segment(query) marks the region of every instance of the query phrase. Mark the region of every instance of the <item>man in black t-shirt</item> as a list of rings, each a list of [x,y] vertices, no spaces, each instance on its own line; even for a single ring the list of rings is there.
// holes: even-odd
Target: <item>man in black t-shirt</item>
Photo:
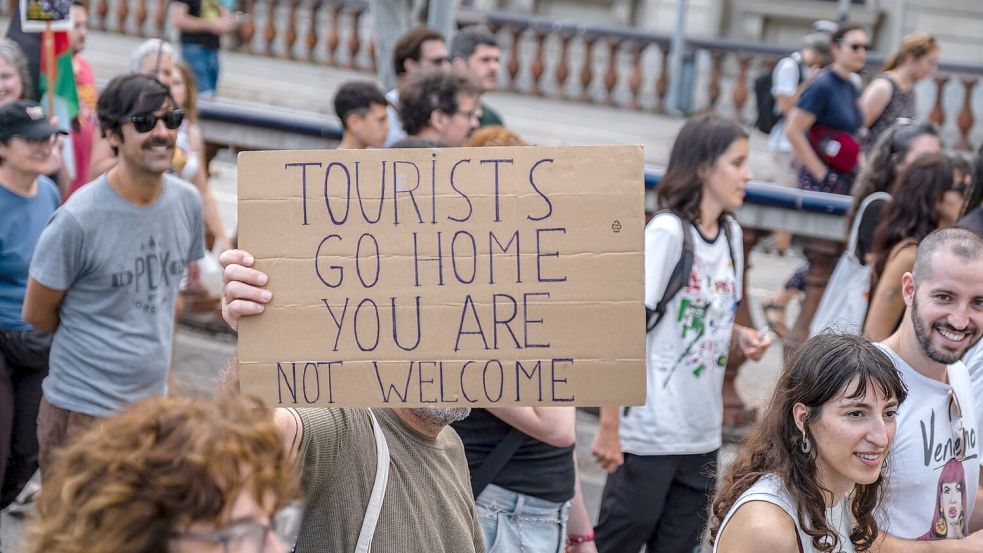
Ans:
[[[171,20],[180,31],[181,53],[182,57],[191,68],[196,78],[200,98],[210,98],[216,93],[219,70],[218,53],[222,35],[235,29],[238,21],[236,15],[230,14],[227,8],[218,0],[176,0],[171,2],[170,13]]]

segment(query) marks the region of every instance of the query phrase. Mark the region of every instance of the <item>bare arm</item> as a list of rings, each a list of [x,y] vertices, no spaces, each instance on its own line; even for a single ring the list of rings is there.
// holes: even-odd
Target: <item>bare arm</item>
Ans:
[[[977,489],[975,506],[970,521],[970,526],[969,524],[970,531],[976,531],[983,530],[983,485],[979,485]],[[983,466],[980,470],[981,483],[983,483]]]
[[[36,329],[50,333],[56,330],[60,322],[59,318],[58,309],[65,294],[65,290],[57,290],[49,288],[39,283],[33,278],[29,278],[24,304],[22,310],[22,315],[25,321]]]
[[[904,274],[912,270],[917,252],[917,245],[909,245],[898,250],[888,261],[882,274],[878,280],[877,286],[871,298],[871,302],[864,328],[864,336],[873,341],[882,341],[892,334],[905,309],[905,305],[901,289],[901,281]]]
[[[209,33],[219,35],[224,34],[235,28],[235,21],[234,16],[225,14],[218,19],[213,20],[209,20],[194,16],[189,13],[189,6],[181,2],[171,2],[169,12],[170,19],[177,29],[186,33]]]
[[[575,443],[575,421],[576,417],[575,408],[571,407],[500,407],[498,408],[487,408],[488,412],[515,428],[536,439],[555,447],[569,447]]]
[[[739,507],[723,530],[717,536],[717,553],[759,553],[763,551],[770,553],[795,553],[799,551],[795,524],[786,512],[776,505],[762,501],[751,501]]]
[[[621,407],[614,406],[600,407],[600,423],[592,444],[592,452],[595,458],[602,468],[609,473],[615,472],[624,462],[624,456],[621,449],[619,432],[620,426]]]
[[[806,132],[812,127],[816,120],[816,116],[810,112],[796,107],[792,109],[787,122],[785,132],[788,139],[796,155],[813,177],[818,181],[822,181],[826,174],[828,169],[810,145],[806,137]]]
[[[883,532],[879,534],[878,539],[870,550],[870,553],[977,553],[983,550],[983,532],[977,531],[962,539],[953,539],[933,541],[921,541],[902,539]]]
[[[798,99],[798,94],[794,94],[792,95],[778,95],[774,96],[776,104],[781,114],[787,116],[794,107]]]
[[[575,493],[571,503],[567,529],[568,536],[581,536],[589,534],[593,528],[589,513],[583,496],[575,450],[572,454],[574,459],[575,475]],[[594,541],[589,541],[573,546],[568,546],[567,553],[596,553],[597,551]]]
[[[869,128],[883,112],[890,100],[891,96],[891,85],[884,79],[875,79],[866,87],[861,97],[861,109],[864,115],[864,127]]]
[[[214,236],[220,247],[220,251],[230,250],[230,243],[219,213],[218,206],[208,182],[204,143],[200,128],[197,124],[193,124],[189,131],[189,139],[190,145],[198,154],[200,162],[198,170],[192,178],[192,182],[198,190],[203,202],[203,215],[205,226]]]

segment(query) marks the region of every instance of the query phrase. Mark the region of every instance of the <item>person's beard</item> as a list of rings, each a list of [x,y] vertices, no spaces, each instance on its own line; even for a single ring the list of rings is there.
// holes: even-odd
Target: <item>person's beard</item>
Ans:
[[[936,362],[948,365],[959,361],[971,347],[979,341],[978,330],[971,324],[963,331],[956,329],[947,323],[942,322],[930,324],[927,329],[918,312],[917,297],[912,297],[912,311],[911,315],[916,337],[923,352],[931,359]],[[958,333],[967,333],[966,344],[959,352],[940,351],[932,345],[932,331],[936,327]]]
[[[411,411],[424,421],[436,425],[443,426],[465,419],[470,413],[471,409],[468,407],[453,407],[441,408],[428,407],[424,408],[412,408]]]

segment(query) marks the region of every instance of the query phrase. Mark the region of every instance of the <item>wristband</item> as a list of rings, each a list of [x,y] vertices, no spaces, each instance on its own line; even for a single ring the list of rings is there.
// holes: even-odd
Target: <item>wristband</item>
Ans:
[[[577,545],[588,542],[594,541],[595,533],[593,527],[588,533],[579,535],[568,535],[566,539],[566,545]]]

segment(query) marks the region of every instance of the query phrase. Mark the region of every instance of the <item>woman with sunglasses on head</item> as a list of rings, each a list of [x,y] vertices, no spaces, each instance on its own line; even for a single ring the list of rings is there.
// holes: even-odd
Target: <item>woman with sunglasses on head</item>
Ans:
[[[857,135],[863,123],[863,117],[859,104],[859,78],[856,73],[864,68],[869,43],[867,33],[857,25],[846,25],[836,29],[831,38],[830,47],[833,63],[817,75],[801,94],[795,108],[790,112],[786,126],[786,135],[801,165],[799,172],[799,187],[807,190],[849,195],[860,157]]]
[[[38,506],[39,514],[28,534],[31,553],[287,553],[294,547],[302,516],[296,477],[279,434],[260,402],[227,395],[215,401],[198,398],[159,398],[144,400],[84,433],[65,448],[47,475]]]
[[[907,398],[907,390],[888,355],[862,337],[842,334],[818,334],[799,347],[787,362],[765,410],[737,452],[736,458],[725,473],[713,504],[710,537],[714,553],[803,553],[868,551],[880,535],[876,510],[884,495],[882,469],[896,433],[896,415],[900,404]]]
[[[864,335],[875,341],[882,341],[892,334],[900,323],[905,307],[901,286],[902,276],[913,270],[919,242],[934,230],[954,226],[964,211],[966,190],[960,185],[954,185],[952,164],[944,154],[924,154],[911,163],[902,175],[889,203],[885,208],[875,236],[872,264],[874,285],[870,295],[870,305],[864,325]]]
[[[915,98],[914,87],[917,82],[931,75],[937,70],[940,53],[939,46],[935,38],[926,33],[918,31],[905,36],[899,49],[890,55],[885,62],[882,73],[871,80],[863,92],[861,99],[861,108],[864,114],[864,125],[869,131],[862,141],[862,148],[865,153],[874,145],[880,135],[900,118],[914,119],[915,115]]]
[[[54,182],[45,175],[55,172],[60,162],[52,150],[58,132],[47,120],[39,104],[26,100],[16,100],[0,107],[0,511],[11,504],[36,470],[38,448],[36,422],[41,395],[41,382],[47,374],[51,335],[28,324],[21,315],[28,282],[28,269],[42,231],[59,204],[59,192]]]

